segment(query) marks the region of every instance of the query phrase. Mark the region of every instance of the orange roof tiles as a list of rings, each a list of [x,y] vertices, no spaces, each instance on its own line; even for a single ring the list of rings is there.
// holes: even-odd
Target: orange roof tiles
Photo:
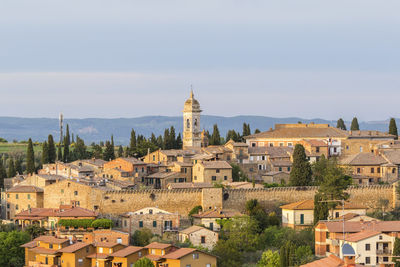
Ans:
[[[29,185],[17,185],[7,190],[7,192],[16,193],[29,193],[44,192],[43,189],[35,186]]]
[[[68,253],[73,253],[81,249],[91,245],[92,244],[82,242],[78,242],[74,244],[66,247],[59,250],[58,250],[59,252]]]
[[[156,242],[153,242],[148,245],[144,247],[146,248],[151,249],[163,249],[173,246],[170,244],[168,244]]]
[[[146,248],[134,246],[129,246],[125,248],[113,253],[111,256],[116,257],[125,257],[137,252],[141,251],[142,250]]]
[[[304,265],[300,265],[303,267],[337,267],[344,266],[344,261],[343,261],[338,257],[332,254],[327,257],[322,259],[311,262]]]
[[[69,239],[63,239],[52,236],[40,236],[36,238],[35,237],[34,241],[39,241],[47,243],[56,244],[61,244],[67,242],[69,242]]]
[[[304,201],[300,201],[284,205],[280,207],[281,209],[294,210],[313,210],[314,208],[314,200],[302,200]],[[349,202],[345,202],[344,210],[345,209],[366,209],[366,207],[362,205]],[[340,209],[343,207],[342,206],[340,202],[336,207],[336,209]]]
[[[365,230],[367,231],[363,231],[346,236],[346,241],[351,242],[357,242],[365,239],[371,237],[381,234],[381,232],[375,231]]]
[[[164,256],[163,257],[163,258],[170,259],[178,259],[182,258],[182,257],[187,255],[196,251],[196,249],[190,248],[181,248]]]

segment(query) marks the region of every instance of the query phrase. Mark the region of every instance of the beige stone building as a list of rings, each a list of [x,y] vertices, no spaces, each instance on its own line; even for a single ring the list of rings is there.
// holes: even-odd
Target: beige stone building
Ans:
[[[215,232],[203,227],[194,225],[179,232],[178,240],[183,243],[187,241],[187,240],[191,242],[194,246],[199,246],[204,247],[210,250],[212,250],[218,240],[218,233]]]
[[[369,131],[363,130],[365,131],[348,131],[348,137],[342,141],[342,155],[346,156],[361,153],[370,152],[374,152],[376,149],[376,147],[383,143],[394,142],[395,136],[390,134],[378,131]]]
[[[184,105],[183,116],[183,149],[200,149],[202,141],[201,135],[200,120],[200,115],[201,111],[199,102],[195,98],[192,90],[189,99],[187,99]]]
[[[132,234],[137,230],[149,229],[154,234],[161,236],[166,232],[177,232],[178,228],[180,224],[180,215],[177,213],[171,213],[154,207],[150,207],[139,210],[133,212],[129,212],[121,216],[122,226],[122,231]]]
[[[10,220],[14,218],[16,214],[22,211],[31,209],[32,208],[43,208],[44,202],[44,196],[43,189],[35,186],[27,185],[18,185],[9,189],[3,194],[5,197],[6,215],[6,219]]]
[[[201,225],[211,230],[212,231],[218,231],[220,230],[220,226],[217,222],[217,220],[224,219],[228,219],[239,216],[243,216],[241,213],[233,210],[224,210],[216,208],[216,209],[205,211],[198,214],[196,214],[192,215],[193,219],[193,224],[196,225]]]
[[[195,183],[199,182],[204,183],[213,183],[232,182],[232,167],[228,162],[224,161],[206,161],[195,164],[193,168],[193,182]]]

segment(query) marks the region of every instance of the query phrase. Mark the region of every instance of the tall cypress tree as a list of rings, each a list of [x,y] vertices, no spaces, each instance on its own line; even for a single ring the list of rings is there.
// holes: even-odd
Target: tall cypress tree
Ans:
[[[339,118],[337,122],[337,124],[336,128],[342,129],[343,130],[347,130],[346,127],[346,126],[343,119],[341,118]]]
[[[8,170],[7,175],[9,178],[17,176],[16,175],[16,173],[15,166],[13,158],[10,158],[8,162]]]
[[[76,138],[76,142],[74,151],[77,159],[86,159],[88,155],[88,153],[83,139],[81,139],[77,134]]]
[[[163,145],[163,149],[171,149],[170,139],[169,135],[170,137],[170,133],[168,128],[164,130]]]
[[[110,150],[111,154],[112,160],[115,159],[115,152],[114,139],[112,134],[111,136]]]
[[[133,128],[131,131],[130,143],[129,148],[129,156],[133,156],[136,150],[137,143],[136,134]]]
[[[14,162],[15,164],[15,169],[18,174],[22,174],[23,172],[22,166],[21,164],[21,160],[17,159],[16,158]]]
[[[63,162],[65,163],[69,162],[70,158],[69,147],[68,136],[67,134],[64,138],[64,145],[63,158]]]
[[[312,173],[310,164],[308,160],[307,159],[304,147],[300,144],[296,144],[293,154],[293,161],[292,168],[290,174],[290,184],[294,186],[306,186],[311,184],[312,182]]]
[[[243,123],[243,130],[242,134],[243,138],[245,136],[247,136],[251,134],[250,125],[245,123]]]
[[[49,149],[48,144],[45,140],[45,142],[43,142],[42,147],[42,154],[41,161],[42,165],[44,164],[48,164],[50,162]]]
[[[176,136],[175,129],[172,125],[170,128],[169,135],[169,142],[168,142],[171,149],[176,149],[177,147],[176,140]]]
[[[71,143],[71,141],[69,129],[69,124],[67,124],[66,129],[66,133],[65,138],[66,142],[68,145],[68,147]],[[64,142],[65,144],[65,141]]]
[[[221,145],[221,139],[219,131],[218,126],[217,124],[214,124],[213,128],[213,132],[211,136],[211,137],[210,141],[209,139],[210,145]]]
[[[35,173],[35,169],[34,154],[33,144],[31,139],[30,137],[28,141],[27,154],[27,165],[26,163],[27,168],[27,172],[28,174],[32,174]]]
[[[123,157],[124,151],[123,152],[123,147],[120,145],[118,149],[118,153],[117,156],[119,157]]]
[[[2,160],[0,160],[0,188],[4,188],[4,179],[7,178],[7,174]]]
[[[181,138],[181,133],[179,133],[176,140],[176,147],[177,149],[181,149],[183,145],[182,136]]]
[[[106,146],[105,150],[103,154],[103,160],[108,161],[115,159],[114,148],[111,144],[111,142],[110,141],[106,141],[105,147]]]
[[[351,131],[358,131],[360,130],[359,127],[358,119],[355,117],[354,117],[351,124]]]
[[[48,153],[49,163],[54,163],[56,160],[56,149],[53,137],[51,134],[48,137]]]
[[[398,131],[395,119],[393,118],[390,119],[389,128],[389,134],[396,136],[395,139],[398,139]]]
[[[62,149],[61,144],[59,144],[57,150],[57,160],[59,161],[63,161]]]

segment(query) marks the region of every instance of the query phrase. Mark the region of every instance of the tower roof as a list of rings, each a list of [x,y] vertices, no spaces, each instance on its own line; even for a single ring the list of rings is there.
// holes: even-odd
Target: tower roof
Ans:
[[[194,111],[201,112],[200,108],[200,104],[199,103],[194,97],[193,89],[192,91],[191,89],[190,98],[185,101],[184,108],[184,112],[192,112]]]

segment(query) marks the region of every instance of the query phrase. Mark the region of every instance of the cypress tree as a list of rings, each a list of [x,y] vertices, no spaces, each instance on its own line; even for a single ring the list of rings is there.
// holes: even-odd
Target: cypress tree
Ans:
[[[163,148],[163,145],[164,143],[162,135],[159,135],[157,138],[157,144],[158,148]]]
[[[50,162],[49,151],[48,143],[45,141],[42,145],[42,154],[41,161],[42,165],[44,164],[48,164]]]
[[[183,145],[182,136],[181,138],[181,133],[179,133],[176,140],[176,147],[177,149],[181,149]]]
[[[13,158],[10,158],[8,164],[8,170],[7,175],[9,178],[17,176],[16,175],[16,173],[15,166]]]
[[[163,143],[163,149],[166,149],[167,150],[171,148],[170,145],[170,139],[169,135],[170,135],[168,127],[167,130],[166,128],[164,132]]]
[[[177,147],[176,140],[176,136],[175,129],[172,125],[170,128],[169,135],[169,137],[170,141],[169,139],[170,148],[172,149],[176,149]]]
[[[254,133],[256,134],[262,132],[258,129],[256,129]]]
[[[83,139],[81,139],[77,134],[76,139],[76,143],[74,151],[75,154],[77,159],[86,159],[88,155],[88,153]]]
[[[306,186],[311,184],[312,180],[312,173],[310,164],[306,157],[306,155],[304,147],[300,144],[296,144],[293,154],[293,161],[292,168],[290,174],[290,184],[294,186]]]
[[[56,160],[56,149],[53,137],[51,134],[48,137],[48,153],[49,163],[54,163]]]
[[[3,164],[3,162],[4,161],[0,160],[0,187],[3,188],[4,188],[4,179],[8,177],[7,176],[5,168]]]
[[[136,134],[133,128],[131,131],[130,143],[129,148],[129,156],[133,156],[136,150],[137,143]]]
[[[124,151],[123,152],[123,147],[120,145],[118,149],[118,155],[117,153],[118,157],[123,157]]]
[[[72,138],[71,142],[74,143],[75,143],[74,134],[73,132],[72,135],[71,133]]]
[[[115,159],[115,152],[114,139],[112,134],[111,136],[110,151],[110,153],[112,160]]]
[[[358,119],[355,117],[354,117],[351,124],[351,131],[359,131],[359,126]]]
[[[390,119],[389,128],[389,134],[394,135],[396,140],[398,139],[398,132],[396,122],[394,118],[392,118]]]
[[[115,159],[114,150],[114,149],[111,144],[110,141],[106,141],[105,147],[106,146],[105,150],[103,154],[103,160],[108,161]]]
[[[337,122],[337,124],[336,128],[342,129],[343,130],[347,130],[346,127],[346,126],[343,119],[341,118],[339,118]]]
[[[152,133],[150,139],[150,144],[151,142],[154,146],[158,146],[157,139],[157,138],[154,133]]]
[[[17,159],[14,161],[15,165],[15,169],[18,174],[22,174],[23,173],[22,164],[21,166],[21,161],[18,159]]]
[[[70,158],[69,147],[68,136],[67,134],[64,138],[64,145],[63,158],[63,162],[65,163],[69,162]]]
[[[247,136],[251,134],[250,125],[245,123],[243,123],[243,130],[242,134],[243,138],[245,136]]]
[[[213,132],[211,136],[210,143],[210,145],[221,145],[221,139],[219,131],[218,126],[217,124],[214,124],[213,128]]]
[[[27,172],[28,174],[32,174],[35,173],[35,169],[34,154],[33,144],[31,139],[30,137],[28,141],[27,154],[27,165],[26,163],[27,168]]]
[[[68,146],[71,144],[71,141],[69,129],[69,125],[67,124],[66,128],[66,132],[65,139]],[[65,141],[64,142],[65,144]]]
[[[61,144],[58,145],[57,154],[57,159],[58,161],[62,161],[63,160],[62,151]]]

